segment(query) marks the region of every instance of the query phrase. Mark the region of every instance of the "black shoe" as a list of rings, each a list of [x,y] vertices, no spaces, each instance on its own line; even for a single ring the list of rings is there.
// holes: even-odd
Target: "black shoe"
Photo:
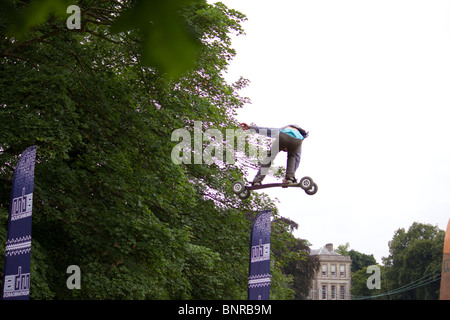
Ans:
[[[283,184],[291,185],[295,185],[297,184],[297,180],[294,178],[288,178],[283,180]]]

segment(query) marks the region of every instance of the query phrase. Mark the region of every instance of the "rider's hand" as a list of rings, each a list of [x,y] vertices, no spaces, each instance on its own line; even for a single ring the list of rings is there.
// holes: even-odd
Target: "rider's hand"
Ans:
[[[248,130],[250,127],[248,124],[244,123],[240,123],[241,128],[244,130]]]

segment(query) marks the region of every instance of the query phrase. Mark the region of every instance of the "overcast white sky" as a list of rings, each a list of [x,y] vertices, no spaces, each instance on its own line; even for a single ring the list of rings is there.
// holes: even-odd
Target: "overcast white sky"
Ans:
[[[381,258],[388,255],[388,243],[398,228],[408,229],[414,221],[436,225],[445,231],[450,214],[450,0],[277,0],[221,0],[230,8],[236,9],[247,15],[248,21],[243,24],[246,34],[235,38],[232,45],[238,52],[226,76],[230,83],[242,76],[252,83],[239,93],[250,98],[252,102],[239,112],[238,121],[273,127],[295,123],[310,131],[310,137],[304,141],[302,160],[296,177],[311,176],[319,187],[318,194],[309,197],[300,189],[267,188],[266,193],[279,199],[280,214],[297,222],[300,226],[295,236],[310,240],[314,249],[331,242],[336,246],[350,242],[350,248],[374,256],[380,264]],[[279,165],[285,165],[286,153],[280,153],[275,162]]]

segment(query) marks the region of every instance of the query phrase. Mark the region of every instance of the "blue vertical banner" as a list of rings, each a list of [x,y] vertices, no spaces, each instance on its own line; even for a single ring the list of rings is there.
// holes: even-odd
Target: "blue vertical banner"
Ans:
[[[3,285],[3,300],[29,300],[30,278],[31,236],[33,191],[34,189],[34,172],[36,152],[36,145],[26,149],[22,154],[17,164],[14,174],[8,223],[7,237],[5,251],[5,259]]]
[[[250,259],[248,285],[248,300],[270,300],[270,283],[271,279],[270,270],[270,258],[271,224],[271,210],[265,210],[258,213],[252,225],[250,245]]]

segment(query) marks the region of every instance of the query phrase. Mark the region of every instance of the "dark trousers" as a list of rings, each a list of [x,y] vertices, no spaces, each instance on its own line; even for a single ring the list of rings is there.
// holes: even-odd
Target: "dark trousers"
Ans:
[[[288,155],[287,157],[286,174],[286,179],[295,178],[295,157],[301,147],[302,140],[293,137],[283,132],[281,132],[278,137],[273,143],[270,149],[266,158],[262,160],[259,170],[252,183],[258,182],[262,182],[269,170],[271,166],[272,162],[280,151],[287,151]]]

